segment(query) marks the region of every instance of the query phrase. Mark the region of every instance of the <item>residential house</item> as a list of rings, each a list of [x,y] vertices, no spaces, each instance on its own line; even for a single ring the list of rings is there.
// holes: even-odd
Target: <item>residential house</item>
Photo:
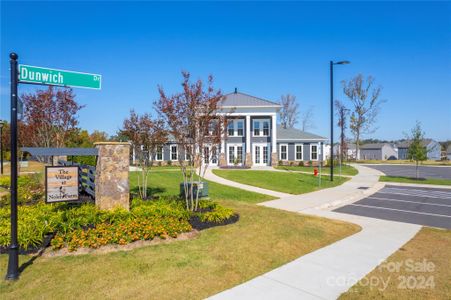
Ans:
[[[432,139],[424,139],[422,144],[427,150],[427,156],[428,160],[440,160],[441,158],[441,147],[440,143]],[[398,159],[407,160],[408,158],[408,148],[410,147],[411,141],[407,140],[408,141],[403,141],[398,143],[397,145],[398,151]]]
[[[446,153],[446,156],[448,160],[451,160],[451,144],[449,145],[448,145]]]
[[[284,129],[277,125],[278,114],[281,107],[278,103],[239,92],[235,88],[235,92],[225,95],[217,114],[224,114],[228,119],[226,133],[218,149],[207,148],[203,150],[212,157],[205,156],[205,160],[211,165],[226,166],[276,166],[279,161],[284,164],[297,164],[302,163],[316,165],[323,160],[323,146],[326,138],[296,129]],[[179,156],[184,154],[179,151],[176,141],[172,140],[158,151],[155,159],[157,163],[163,164],[172,163],[177,164]]]
[[[359,151],[360,153],[359,158],[365,160],[385,160],[398,159],[398,153],[396,148],[392,144],[386,143],[374,143],[372,144],[367,144],[360,146]]]

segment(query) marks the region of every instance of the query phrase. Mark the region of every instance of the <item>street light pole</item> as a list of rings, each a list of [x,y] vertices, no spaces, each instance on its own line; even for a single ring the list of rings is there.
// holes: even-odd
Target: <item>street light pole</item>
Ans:
[[[334,128],[333,119],[333,65],[334,65],[333,61],[330,61],[330,142],[331,146],[330,151],[330,181],[333,181],[333,142],[334,144],[333,136],[334,138],[333,131],[333,126]]]
[[[19,269],[18,265],[19,263],[18,256],[19,250],[18,239],[17,216],[17,180],[18,176],[17,169],[17,111],[18,75],[18,61],[17,63],[18,56],[15,52],[10,54],[11,82],[11,121],[10,125],[11,143],[11,157],[10,162],[11,172],[11,183],[10,188],[11,198],[10,202],[11,206],[11,239],[9,249],[9,257],[6,278],[8,280],[14,280],[19,278]]]
[[[333,126],[334,128],[333,119],[333,112],[334,114],[333,105],[333,66],[335,65],[339,65],[348,64],[351,62],[347,61],[342,61],[336,62],[330,61],[330,136],[330,142],[331,146],[330,151],[330,181],[333,181],[333,151],[333,145],[334,141],[333,136]]]

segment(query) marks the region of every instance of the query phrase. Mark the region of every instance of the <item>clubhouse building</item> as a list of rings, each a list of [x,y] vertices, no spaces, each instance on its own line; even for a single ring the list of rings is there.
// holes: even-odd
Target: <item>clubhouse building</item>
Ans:
[[[235,88],[235,92],[225,95],[221,105],[221,113],[226,114],[229,119],[227,123],[226,133],[221,142],[219,149],[203,149],[210,155],[204,155],[204,160],[211,165],[220,167],[235,166],[257,167],[262,166],[275,166],[279,164],[290,165],[316,165],[323,161],[324,143],[327,139],[323,137],[296,129],[285,129],[278,125],[277,118],[281,107],[278,103],[238,92]],[[176,165],[180,155],[184,155],[179,150],[176,141],[171,141],[156,153],[155,163],[164,165],[170,162]]]

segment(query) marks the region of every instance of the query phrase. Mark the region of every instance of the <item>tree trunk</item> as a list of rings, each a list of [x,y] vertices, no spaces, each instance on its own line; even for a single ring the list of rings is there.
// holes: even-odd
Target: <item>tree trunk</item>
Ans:
[[[419,174],[418,165],[419,163],[417,159],[416,164],[416,178],[418,181],[419,178]]]

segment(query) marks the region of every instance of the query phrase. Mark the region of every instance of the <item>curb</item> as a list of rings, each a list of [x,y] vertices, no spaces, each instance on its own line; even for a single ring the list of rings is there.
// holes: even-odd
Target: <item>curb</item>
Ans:
[[[427,184],[406,183],[394,182],[382,182],[386,185],[404,186],[407,187],[415,187],[430,188],[449,189],[451,190],[451,186],[447,185],[443,185]]]
[[[331,210],[332,208],[336,208],[342,206],[358,201],[366,197],[375,193],[381,189],[386,185],[382,182],[378,182],[366,190],[362,190],[362,192],[356,193],[343,199],[313,207],[312,209],[327,210]]]

